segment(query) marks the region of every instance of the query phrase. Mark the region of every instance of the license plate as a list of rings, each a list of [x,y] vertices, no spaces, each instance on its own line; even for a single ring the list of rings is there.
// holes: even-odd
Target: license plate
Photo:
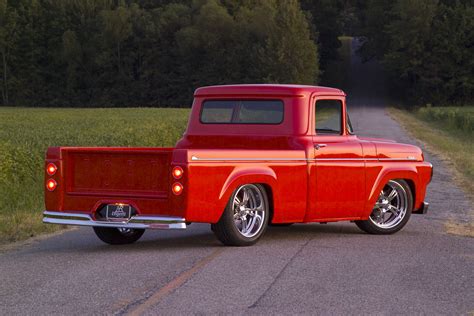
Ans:
[[[122,221],[130,219],[131,215],[131,206],[127,204],[110,204],[106,206],[106,220],[111,221]]]

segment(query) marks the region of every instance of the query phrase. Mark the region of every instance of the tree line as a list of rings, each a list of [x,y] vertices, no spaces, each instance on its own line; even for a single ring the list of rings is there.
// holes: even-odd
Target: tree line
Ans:
[[[424,100],[438,100],[442,98],[452,102],[458,102],[472,98],[473,84],[473,7],[468,1],[404,0],[300,0],[63,0],[0,0],[0,84],[2,105],[37,106],[188,106],[194,89],[202,85],[240,83],[279,83],[324,84],[328,64],[338,59],[339,35],[364,36],[365,42],[361,52],[366,59],[377,58],[382,62],[405,91]]]
[[[399,0],[395,1],[375,0],[369,0],[360,9],[361,14],[360,18],[362,26],[360,32],[365,38],[365,42],[361,50],[362,55],[367,59],[376,58],[380,60],[390,75],[397,93],[403,94],[415,102],[442,104],[471,104],[474,96],[474,5],[472,0]]]
[[[295,82],[311,84],[317,82],[319,77],[318,49],[306,15],[301,9],[298,1],[223,1],[213,0],[191,1],[138,1],[88,0],[0,0],[0,15],[2,19],[0,40],[2,64],[2,103],[11,105],[94,106],[188,106],[194,89],[203,85],[248,82]]]

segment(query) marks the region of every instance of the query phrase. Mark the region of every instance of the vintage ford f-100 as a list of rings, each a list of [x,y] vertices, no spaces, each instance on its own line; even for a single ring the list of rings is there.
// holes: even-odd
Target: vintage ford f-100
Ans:
[[[98,237],[106,243],[121,244],[134,242],[141,237],[145,229],[183,229],[191,222],[209,223],[217,238],[226,245],[249,245],[255,243],[264,233],[268,225],[288,225],[294,223],[353,221],[360,229],[373,234],[389,234],[399,231],[407,222],[412,213],[425,213],[428,205],[425,201],[425,193],[432,176],[432,165],[425,161],[421,150],[417,147],[388,140],[365,138],[354,135],[346,108],[345,93],[338,89],[313,86],[287,85],[230,85],[205,87],[196,90],[187,130],[175,148],[100,148],[50,147],[47,152],[45,166],[45,200],[44,223],[92,226]]]

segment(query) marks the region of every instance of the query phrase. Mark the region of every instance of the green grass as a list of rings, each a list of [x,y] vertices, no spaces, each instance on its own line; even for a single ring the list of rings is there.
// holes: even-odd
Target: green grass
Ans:
[[[465,107],[429,107],[421,108],[415,111],[407,111],[393,108],[389,109],[390,114],[394,116],[403,126],[417,138],[423,142],[433,151],[452,163],[456,172],[456,178],[465,189],[472,199],[474,192],[474,106],[467,106]]]
[[[416,113],[417,117],[425,121],[435,123],[441,129],[451,133],[460,133],[461,135],[471,139],[474,135],[474,105],[469,107],[428,107],[420,108]]]
[[[155,147],[173,146],[183,133],[187,124],[189,109],[161,109],[147,108],[113,109],[69,109],[23,108],[0,108],[0,244],[21,240],[43,233],[56,231],[62,227],[42,224],[42,212],[44,208],[43,191],[43,173],[45,152],[49,146],[123,146],[132,147],[136,146]]]

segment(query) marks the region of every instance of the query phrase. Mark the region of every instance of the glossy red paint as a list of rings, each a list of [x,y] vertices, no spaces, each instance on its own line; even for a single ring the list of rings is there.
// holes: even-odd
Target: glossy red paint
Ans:
[[[47,151],[46,166],[52,162],[58,167],[53,177],[45,173],[46,181],[52,177],[59,185],[53,192],[45,190],[46,210],[53,211],[88,214],[94,218],[96,210],[104,204],[123,203],[132,205],[140,215],[158,215],[183,217],[188,222],[217,223],[233,191],[244,183],[262,183],[269,194],[272,210],[272,223],[333,221],[367,219],[382,188],[391,179],[404,179],[408,181],[414,194],[414,210],[420,209],[425,197],[426,188],[431,179],[432,165],[424,160],[421,150],[417,147],[387,140],[364,138],[349,134],[346,122],[345,94],[340,90],[331,88],[294,85],[232,85],[198,88],[196,92],[187,130],[175,148],[96,148],[52,147]],[[236,124],[226,129],[220,124],[201,124],[199,117],[203,101],[213,99],[278,99],[284,101],[284,121],[278,125]],[[343,105],[342,121],[343,131],[341,135],[319,135],[315,133],[314,103],[322,99],[340,100]],[[178,195],[172,189],[178,181],[183,187]]]

